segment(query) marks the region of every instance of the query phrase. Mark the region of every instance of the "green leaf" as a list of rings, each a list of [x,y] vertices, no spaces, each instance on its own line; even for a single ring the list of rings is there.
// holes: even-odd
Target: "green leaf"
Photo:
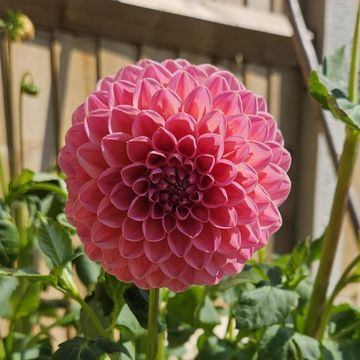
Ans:
[[[36,234],[38,240],[39,246],[42,251],[48,258],[53,268],[58,267],[64,266],[71,258],[73,253],[72,251],[71,240],[69,233],[59,224],[53,220],[40,215],[39,218],[39,223]]]
[[[84,285],[88,287],[94,285],[97,281],[97,279],[100,273],[100,268],[99,264],[96,263],[91,260],[85,255],[81,255],[75,259],[74,262],[75,268],[80,280]]]
[[[352,338],[360,340],[360,309],[354,305],[348,304],[340,304],[342,305],[333,306],[332,308],[330,320],[330,328],[331,336],[341,337],[345,337],[348,339]],[[358,324],[358,326],[355,325]]]
[[[130,358],[130,356],[126,348],[122,344],[118,343],[114,343],[107,339],[101,338],[94,340],[81,337],[76,337],[72,339],[62,343],[59,345],[59,349],[56,351],[52,357],[52,360],[63,360],[67,359],[76,360],[99,360],[103,354],[123,353]]]
[[[122,309],[118,317],[116,322],[116,326],[121,332],[125,332],[132,341],[134,341],[144,335],[145,335],[146,331],[142,328],[135,316],[131,311],[128,305],[126,304],[125,304]]]
[[[14,177],[11,181],[9,185],[9,189],[11,193],[12,192],[19,190],[22,187],[32,182],[34,177],[34,172],[28,169],[24,169],[21,173],[21,174],[16,177]]]
[[[200,308],[199,315],[199,321],[202,327],[209,330],[213,329],[216,325],[220,324],[220,319],[219,315],[216,310],[215,307],[209,297],[206,297],[205,300],[204,305]]]
[[[25,278],[31,281],[40,281],[45,283],[50,284],[55,286],[57,282],[57,278],[55,276],[51,275],[44,275],[40,274],[34,270],[25,268],[21,269],[0,268],[0,276],[11,276],[17,278]]]
[[[319,360],[320,356],[321,356],[319,343],[315,339],[295,332],[291,329],[275,325],[268,328],[265,332],[259,343],[258,360],[291,360]]]
[[[10,299],[12,294],[16,288],[18,284],[18,280],[16,278],[6,277],[1,277],[0,275],[0,295],[1,293],[0,300],[0,317],[10,317],[11,315],[11,310]]]
[[[20,242],[19,233],[17,228],[14,223],[7,219],[0,219],[0,264],[7,266],[10,266],[11,264],[16,258],[20,248]]]
[[[134,286],[128,288],[124,293],[124,298],[127,304],[139,323],[143,328],[147,329],[148,319],[149,297],[148,291],[140,289]]]
[[[298,294],[292,291],[277,288],[269,286],[264,286],[253,290],[246,291],[241,294],[236,306],[235,312],[237,327],[240,329],[248,329],[252,330],[275,324],[284,321],[288,316],[291,310],[297,307],[298,303]]]
[[[350,340],[342,339],[344,340],[336,341],[326,340],[321,344],[323,345],[322,354],[323,355],[322,360],[358,360],[360,352],[360,340]]]

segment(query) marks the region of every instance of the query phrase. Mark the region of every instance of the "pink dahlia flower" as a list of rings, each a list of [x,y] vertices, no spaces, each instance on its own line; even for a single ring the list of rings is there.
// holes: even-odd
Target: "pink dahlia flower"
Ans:
[[[195,66],[184,60],[167,60],[161,63],[142,59],[137,64],[124,67],[115,75],[100,80],[96,89],[74,113],[71,127],[66,134],[66,143],[59,156],[60,167],[67,176],[69,199],[66,208],[67,219],[76,227],[88,257],[99,262],[110,273],[125,282],[131,282],[142,288],[167,287],[174,291],[181,291],[193,284],[216,284],[223,276],[238,274],[254,252],[266,244],[270,235],[278,230],[282,221],[278,208],[288,196],[290,183],[287,173],[291,161],[289,153],[283,148],[283,138],[273,118],[267,111],[264,99],[248,90],[230,73],[207,64]]]

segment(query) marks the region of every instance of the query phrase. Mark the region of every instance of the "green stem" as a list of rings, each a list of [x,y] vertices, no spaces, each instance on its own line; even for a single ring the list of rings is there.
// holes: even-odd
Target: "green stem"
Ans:
[[[330,217],[329,224],[325,233],[322,252],[319,269],[315,280],[314,287],[310,302],[305,329],[305,334],[319,338],[319,326],[324,308],[330,277],[339,241],[341,229],[347,201],[348,193],[351,183],[352,174],[357,156],[359,133],[348,129],[343,151],[339,164],[338,175],[338,179]]]
[[[347,280],[349,275],[355,266],[359,263],[360,259],[360,255],[358,255],[347,267],[337,283],[331,295],[327,301],[324,307],[324,309],[319,327],[319,339],[322,339],[323,336],[328,322],[333,304],[335,299],[341,290],[348,284]]]
[[[358,76],[359,54],[359,48],[360,26],[360,4],[358,7],[357,13],[354,33],[352,47],[352,54],[350,67],[349,82],[348,95],[351,102],[356,103],[358,102]]]
[[[150,292],[149,306],[148,319],[148,328],[147,343],[147,347],[146,360],[156,360],[158,349],[158,328],[157,323],[158,325],[159,305],[159,289],[151,289]]]

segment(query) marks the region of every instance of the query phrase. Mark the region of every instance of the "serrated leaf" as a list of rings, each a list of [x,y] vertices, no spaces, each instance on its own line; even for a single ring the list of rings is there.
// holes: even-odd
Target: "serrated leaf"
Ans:
[[[51,263],[53,268],[63,266],[71,259],[73,252],[72,253],[71,239],[69,234],[60,224],[49,218],[45,218],[42,214],[39,218],[39,225],[36,233],[40,249],[47,256]]]
[[[291,291],[269,286],[264,286],[253,290],[246,291],[241,294],[236,306],[235,312],[237,327],[240,329],[248,329],[253,330],[258,329],[278,323],[285,320],[289,314],[291,310],[297,307],[299,295],[295,292]]]

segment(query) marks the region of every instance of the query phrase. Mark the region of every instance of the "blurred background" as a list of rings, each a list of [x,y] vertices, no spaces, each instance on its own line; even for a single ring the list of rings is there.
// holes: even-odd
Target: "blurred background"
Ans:
[[[293,164],[290,172],[293,188],[289,199],[282,208],[284,225],[272,244],[277,252],[288,252],[297,241],[308,236],[315,238],[321,236],[327,223],[335,184],[335,164],[342,146],[344,125],[332,122],[326,132],[320,118],[313,109],[300,68],[301,59],[294,49],[294,31],[288,18],[287,0],[51,0],[0,0],[0,17],[9,9],[20,11],[29,16],[36,27],[35,40],[19,44],[12,44],[12,77],[17,85],[25,72],[30,71],[40,90],[38,97],[25,97],[22,106],[22,114],[24,123],[23,138],[25,145],[25,166],[33,170],[47,170],[55,166],[57,153],[64,140],[64,135],[71,121],[72,112],[94,88],[98,78],[117,72],[120,67],[145,57],[160,61],[166,58],[183,57],[194,63],[211,63],[231,71],[249,88],[267,99],[269,109],[278,122],[293,158]],[[299,2],[308,30],[301,35],[311,39],[319,60],[339,46],[350,41],[355,15],[356,0],[304,0]],[[352,194],[352,210],[346,217],[334,278],[344,269],[358,251],[359,213],[357,209],[357,194],[360,189],[360,160],[356,174]],[[0,95],[0,152],[8,160],[20,152],[6,133],[3,99]],[[19,117],[18,95],[14,94],[14,116]],[[349,287],[345,296],[353,296],[355,290]],[[0,78],[0,94],[5,79]]]

